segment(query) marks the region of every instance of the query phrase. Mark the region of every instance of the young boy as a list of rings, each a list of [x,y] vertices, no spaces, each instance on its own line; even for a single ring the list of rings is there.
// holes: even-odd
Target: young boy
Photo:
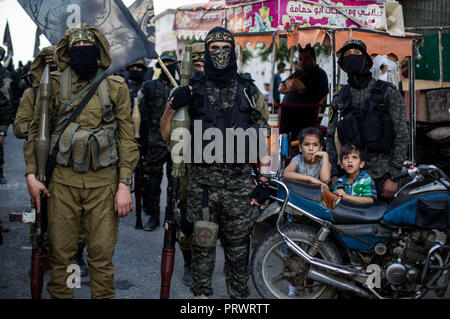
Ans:
[[[323,147],[322,136],[321,132],[315,127],[309,127],[301,130],[298,136],[299,142],[299,148],[300,154],[296,155],[285,169],[283,174],[283,178],[309,182],[324,185],[330,180],[331,169],[327,152],[322,151]]]
[[[347,144],[342,147],[340,156],[341,162],[341,167],[345,170],[346,174],[337,180],[334,190],[334,193],[346,200],[357,203],[366,204],[372,203],[377,200],[376,186],[372,178],[362,169],[365,164],[362,152],[355,144]]]

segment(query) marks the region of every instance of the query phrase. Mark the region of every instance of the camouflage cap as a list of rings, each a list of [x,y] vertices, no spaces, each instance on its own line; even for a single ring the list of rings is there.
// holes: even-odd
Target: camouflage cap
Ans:
[[[363,41],[359,40],[352,39],[344,43],[342,47],[338,52],[337,50],[337,54],[339,57],[338,64],[340,64],[344,55],[344,53],[348,50],[352,48],[359,49],[367,59],[368,64],[369,62],[369,67],[372,67],[373,63],[371,58],[367,52],[367,48]]]
[[[175,50],[171,50],[173,51],[164,51],[160,56],[161,60],[163,61],[167,60],[172,61],[177,61],[177,58]]]
[[[77,30],[71,34],[69,38],[68,43],[69,48],[72,48],[75,43],[81,41],[86,41],[92,43],[96,46],[96,41],[95,36],[91,31],[87,30]]]
[[[197,42],[192,45],[192,61],[195,62],[204,62],[205,58],[205,46],[204,42]]]

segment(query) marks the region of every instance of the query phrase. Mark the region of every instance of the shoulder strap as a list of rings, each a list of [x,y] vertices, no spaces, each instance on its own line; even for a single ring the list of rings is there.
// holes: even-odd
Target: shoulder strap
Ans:
[[[383,105],[383,110],[384,108],[384,96],[390,84],[388,82],[381,80],[377,80],[372,88],[371,97],[369,101],[369,107],[372,109],[378,105]]]
[[[102,81],[101,81],[98,87],[98,94],[99,98],[102,108],[103,118],[104,122],[109,122],[112,120],[113,116],[112,109],[112,105],[110,97],[110,93],[109,84],[107,78],[106,78]]]
[[[70,101],[71,97],[71,86],[72,80],[71,69],[70,67],[66,67],[61,73],[60,78],[60,98],[61,102],[65,102],[67,103]]]
[[[34,106],[36,104],[38,91],[39,87],[33,87],[34,100],[33,105]]]
[[[63,127],[49,158],[47,167],[46,172],[46,185],[48,186],[54,169],[56,165],[56,158],[59,151],[59,142],[62,135],[66,129],[75,119],[81,112],[90,100],[94,94],[94,93],[100,84],[107,75],[103,74],[100,79],[92,83],[93,84],[88,92],[84,97],[75,110],[70,116]]]

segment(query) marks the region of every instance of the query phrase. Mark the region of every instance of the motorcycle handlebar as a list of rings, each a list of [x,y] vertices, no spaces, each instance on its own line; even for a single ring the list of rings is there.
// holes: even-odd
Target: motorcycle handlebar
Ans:
[[[405,172],[392,176],[392,180],[395,181],[402,179],[409,176],[410,175],[408,171],[406,172]]]

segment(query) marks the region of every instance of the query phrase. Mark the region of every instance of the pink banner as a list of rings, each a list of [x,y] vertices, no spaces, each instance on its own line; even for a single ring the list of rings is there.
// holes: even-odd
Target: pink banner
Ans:
[[[227,6],[226,13],[228,28],[235,33],[244,32],[264,32],[278,30],[283,30],[298,29],[299,27],[320,26],[347,27],[351,26],[375,29],[384,29],[384,4],[373,1],[354,1],[332,0],[325,1],[313,0],[291,1],[287,0],[257,1],[247,1],[231,0],[226,2]]]

